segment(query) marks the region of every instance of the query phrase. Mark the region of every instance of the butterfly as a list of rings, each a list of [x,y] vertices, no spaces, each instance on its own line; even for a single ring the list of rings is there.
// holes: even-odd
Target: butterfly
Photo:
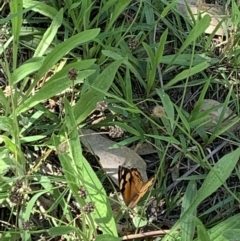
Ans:
[[[118,178],[120,191],[123,197],[123,199],[125,203],[128,207],[132,208],[137,205],[139,201],[153,184],[154,179],[153,177],[151,178],[144,184],[142,177],[139,171],[135,168],[128,169],[128,168],[121,166],[119,166],[118,173]]]

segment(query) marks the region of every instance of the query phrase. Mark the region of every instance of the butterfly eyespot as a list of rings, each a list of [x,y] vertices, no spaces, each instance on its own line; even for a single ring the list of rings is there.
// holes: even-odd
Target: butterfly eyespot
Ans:
[[[137,205],[139,201],[153,184],[154,178],[150,178],[145,184],[139,171],[135,168],[131,168],[131,169],[121,166],[119,166],[118,173],[119,187],[125,203],[128,207],[132,208]]]

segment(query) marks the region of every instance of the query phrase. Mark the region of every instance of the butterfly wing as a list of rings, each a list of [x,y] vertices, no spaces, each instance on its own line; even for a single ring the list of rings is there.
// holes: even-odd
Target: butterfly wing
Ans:
[[[149,179],[148,182],[143,185],[143,180],[141,175],[137,169],[135,168],[128,169],[128,168],[121,166],[119,166],[118,172],[119,184],[120,190],[122,194],[124,202],[131,208],[135,206],[139,201],[141,198],[147,191],[152,184],[153,184],[154,178]]]
[[[127,206],[136,195],[137,195],[138,191],[135,187],[133,180],[132,169],[129,169],[122,166],[119,166],[118,173],[119,186],[121,193],[123,197],[124,202],[125,202]]]
[[[154,180],[154,178],[151,178],[143,185],[138,193],[138,195],[135,195],[135,196],[131,201],[128,206],[128,207],[132,208],[137,205],[137,204],[140,200],[145,194],[148,190],[153,184]]]

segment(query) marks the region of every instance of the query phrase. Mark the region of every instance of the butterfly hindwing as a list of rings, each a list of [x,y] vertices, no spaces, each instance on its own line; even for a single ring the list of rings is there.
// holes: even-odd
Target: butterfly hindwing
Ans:
[[[133,207],[136,205],[145,194],[148,190],[153,184],[154,178],[150,178],[142,187],[139,192],[138,195],[135,196],[129,204],[128,207],[132,208]]]

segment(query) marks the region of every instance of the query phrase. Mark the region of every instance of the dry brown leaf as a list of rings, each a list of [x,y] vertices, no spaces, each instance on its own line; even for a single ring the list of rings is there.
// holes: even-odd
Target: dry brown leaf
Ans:
[[[223,36],[227,33],[224,29],[224,24],[228,25],[227,20],[229,19],[228,14],[224,9],[223,6],[216,4],[209,4],[205,3],[201,0],[179,0],[176,6],[179,11],[186,16],[187,16],[191,19],[190,15],[187,8],[186,3],[187,3],[195,19],[199,18],[198,17],[199,12],[200,13],[202,18],[204,15],[208,15],[211,17],[211,21],[209,26],[205,31],[205,33],[210,34],[214,31],[219,22],[223,20],[222,24],[218,29],[215,34],[219,36]],[[229,28],[230,30],[230,25]]]
[[[217,123],[218,122],[223,110],[223,106],[220,106],[220,104],[222,104],[217,101],[210,99],[206,99],[204,100],[203,100],[200,110],[202,112],[210,109],[216,106],[219,106],[219,108],[212,110],[208,115],[206,119],[206,120],[210,120],[209,122],[205,124],[205,128],[206,128],[212,132]],[[225,112],[224,115],[223,121],[221,124],[221,128],[223,128],[231,123],[236,122],[237,118],[239,121],[239,119],[235,113],[234,115],[231,109],[227,107]],[[237,130],[240,126],[239,122],[236,123],[228,130],[233,132]]]
[[[156,149],[150,144],[148,143],[141,143],[143,144],[138,144],[131,147],[131,149],[135,151],[137,154],[141,156],[146,155],[157,153]]]
[[[142,176],[145,183],[148,180],[146,172],[146,164],[142,158],[135,152],[129,148],[124,146],[114,149],[110,149],[116,142],[112,141],[89,129],[82,129],[81,131],[83,135],[81,139],[82,144],[93,154],[98,156],[100,160],[99,160],[101,165],[114,182],[118,185],[118,165],[122,165],[128,168],[134,167],[138,169]]]

